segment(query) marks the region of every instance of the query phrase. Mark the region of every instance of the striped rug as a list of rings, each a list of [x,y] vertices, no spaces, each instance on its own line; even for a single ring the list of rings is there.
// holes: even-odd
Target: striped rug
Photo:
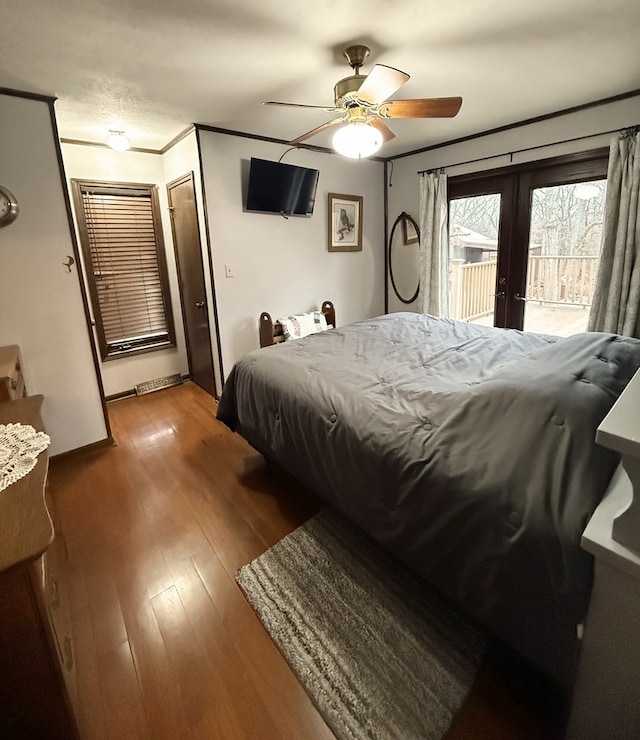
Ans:
[[[485,648],[485,639],[479,631],[340,515],[327,508],[238,572],[236,579],[253,608],[339,740],[364,738],[414,740],[441,740],[471,687]]]

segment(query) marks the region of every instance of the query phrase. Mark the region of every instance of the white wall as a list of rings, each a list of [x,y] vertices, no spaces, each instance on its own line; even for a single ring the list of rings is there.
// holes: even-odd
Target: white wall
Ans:
[[[279,215],[243,212],[243,208],[250,157],[278,160],[286,150],[287,146],[200,130],[200,142],[212,253],[224,374],[228,374],[234,362],[245,353],[259,347],[258,316],[265,309],[274,317],[317,309],[325,299],[335,304],[338,325],[381,314],[383,310],[384,242],[383,164],[375,161],[352,161],[339,156],[298,149],[287,154],[283,162],[319,169],[320,173],[314,213],[311,217],[293,217],[286,219]],[[348,253],[329,253],[327,243],[328,213],[327,199],[330,192],[363,196],[363,251]],[[234,277],[225,278],[225,265],[231,266]]]
[[[485,170],[608,146],[613,135],[600,133],[640,124],[640,97],[635,97],[488,136],[395,160],[393,164],[392,186],[388,188],[389,208],[389,229],[400,212],[406,211],[419,222],[419,178],[418,171],[444,167],[448,176],[452,176]],[[409,297],[415,289],[418,266],[417,249],[413,246],[403,249],[394,237],[394,274],[401,293]],[[415,310],[415,304],[406,307],[398,300],[389,283],[389,311]],[[452,165],[498,154],[502,156],[461,166]],[[507,154],[527,147],[545,147],[521,153]],[[588,138],[566,143],[556,143],[583,136]]]
[[[107,148],[66,143],[61,145],[68,180],[73,178],[106,181],[133,182],[157,185],[162,218],[162,223],[177,347],[150,352],[101,362],[101,371],[106,397],[131,390],[136,384],[177,373],[186,374],[188,370],[176,266],[165,182],[163,158],[160,154],[146,153],[131,151],[117,152]]]
[[[50,453],[55,455],[105,439],[107,432],[76,267],[69,272],[63,264],[68,256],[74,253],[49,106],[46,102],[0,94],[0,182],[17,197],[20,207],[18,219],[0,231],[0,345],[18,344],[21,348],[25,378],[29,394],[44,394],[43,418],[48,432],[52,439]]]
[[[169,183],[190,172],[193,173],[203,262],[205,286],[211,336],[211,342],[216,390],[219,394],[222,388],[222,382],[217,345],[215,313],[214,312],[214,302],[212,298],[211,275],[207,242],[203,194],[198,147],[195,130],[179,141],[162,155],[165,182]]]

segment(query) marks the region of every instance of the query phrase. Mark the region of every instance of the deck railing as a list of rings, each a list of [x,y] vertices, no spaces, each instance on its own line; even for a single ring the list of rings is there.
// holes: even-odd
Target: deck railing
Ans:
[[[450,265],[450,314],[451,318],[470,321],[492,313],[494,309],[494,299],[496,280],[496,261],[492,261],[473,263],[466,263],[461,259],[452,259]]]
[[[592,301],[595,284],[597,257],[571,256],[530,256],[528,265],[526,299],[536,300],[542,303],[555,303],[590,306]]]
[[[543,303],[589,306],[592,301],[595,284],[597,257],[571,256],[530,256],[528,261],[526,299]],[[471,321],[491,314],[494,309],[496,286],[496,260],[474,263],[466,263],[460,259],[452,259],[450,267],[450,314],[452,318]]]

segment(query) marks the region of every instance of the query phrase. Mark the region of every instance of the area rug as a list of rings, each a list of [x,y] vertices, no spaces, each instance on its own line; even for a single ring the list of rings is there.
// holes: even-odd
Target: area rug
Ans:
[[[414,740],[441,740],[470,689],[486,646],[483,634],[347,520],[327,508],[238,572],[237,580],[246,597],[336,736],[341,740],[362,738]]]

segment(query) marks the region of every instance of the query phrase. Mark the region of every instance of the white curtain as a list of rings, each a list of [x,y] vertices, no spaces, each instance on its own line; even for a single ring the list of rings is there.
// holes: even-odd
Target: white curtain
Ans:
[[[445,317],[449,316],[449,250],[448,227],[447,176],[442,172],[429,172],[421,175],[420,184],[420,209],[419,214],[420,236],[420,288],[418,298],[418,308],[420,312]]]
[[[612,140],[609,161],[602,247],[596,285],[588,323],[588,331],[611,332],[640,338],[640,224],[639,201],[640,169],[640,130],[634,129],[620,134]]]

